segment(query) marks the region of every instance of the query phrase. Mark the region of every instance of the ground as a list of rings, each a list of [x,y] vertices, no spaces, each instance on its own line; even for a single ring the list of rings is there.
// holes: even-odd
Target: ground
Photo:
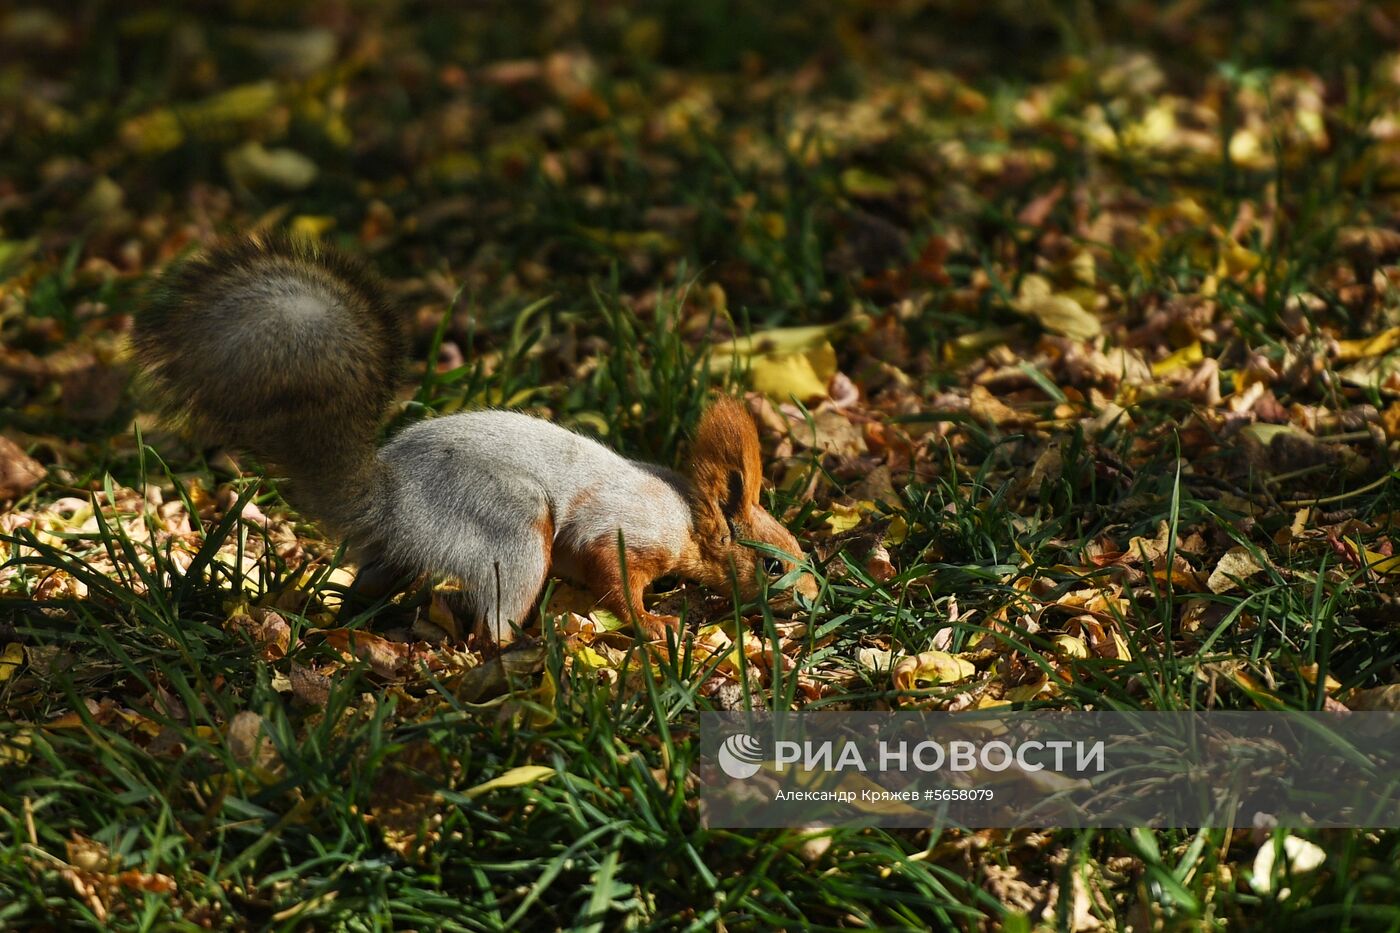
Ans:
[[[704,827],[696,805],[697,712],[717,708],[1393,709],[1400,702],[1396,455],[1400,432],[1400,63],[1396,4],[880,2],[318,3],[243,1],[214,5],[9,3],[0,15],[0,865],[0,924],[14,928],[921,929],[1393,928],[1400,921],[1399,838],[1391,831],[1181,830],[723,830]],[[151,415],[133,378],[127,335],[160,271],[219,235],[282,230],[342,247],[374,266],[414,319],[413,359],[385,434],[423,417],[493,404],[546,416],[645,460],[677,465],[708,397],[740,393],[760,424],[770,508],[805,544],[823,588],[817,601],[741,604],[691,584],[662,587],[653,604],[688,619],[681,644],[650,644],[557,586],[530,643],[499,656],[465,636],[449,581],[430,581],[364,614],[337,612],[352,571],[334,542],[282,500],[276,475],[240,453],[197,445]]]

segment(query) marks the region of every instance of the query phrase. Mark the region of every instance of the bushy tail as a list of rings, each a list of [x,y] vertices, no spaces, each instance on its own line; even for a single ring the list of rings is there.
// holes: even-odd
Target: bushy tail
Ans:
[[[167,271],[135,326],[134,347],[155,401],[167,416],[183,423],[201,440],[243,448],[285,472],[292,481],[292,498],[308,513],[331,524],[337,533],[352,534],[370,522],[383,482],[375,453],[378,428],[393,395],[406,351],[403,323],[372,273],[341,254],[307,242],[272,237],[235,240]]]

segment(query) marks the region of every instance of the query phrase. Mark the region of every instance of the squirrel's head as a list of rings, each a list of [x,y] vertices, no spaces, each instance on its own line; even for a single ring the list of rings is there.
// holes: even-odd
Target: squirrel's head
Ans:
[[[733,398],[721,398],[709,407],[701,419],[693,445],[689,470],[693,493],[692,511],[697,558],[693,575],[708,586],[725,592],[736,579],[742,596],[751,598],[760,592],[760,576],[774,582],[797,566],[793,561],[753,547],[758,542],[799,561],[805,557],[795,537],[759,503],[762,480],[760,448],[755,422],[742,404]],[[812,575],[803,573],[793,587],[811,599],[818,591]]]

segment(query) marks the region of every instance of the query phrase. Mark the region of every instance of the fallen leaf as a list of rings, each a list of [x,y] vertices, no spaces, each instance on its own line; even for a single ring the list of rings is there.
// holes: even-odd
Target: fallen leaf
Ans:
[[[1249,549],[1238,545],[1230,549],[1221,557],[1207,579],[1207,586],[1211,592],[1219,594],[1238,587],[1239,581],[1249,578],[1265,569],[1257,561]]]
[[[207,138],[262,117],[277,105],[279,95],[276,82],[262,81],[234,87],[198,102],[176,108],[162,107],[128,120],[121,126],[120,137],[129,148],[142,155],[153,156],[175,149],[185,141],[187,134],[200,138]]]
[[[1200,341],[1195,341],[1188,345],[1178,350],[1161,360],[1151,365],[1152,376],[1161,377],[1192,366],[1204,360],[1204,354]]]
[[[23,645],[17,642],[8,643],[0,657],[0,683],[4,683],[14,675],[24,663],[24,650]]]
[[[893,579],[898,573],[891,560],[888,550],[880,545],[876,545],[872,550],[866,561],[866,569],[873,579],[883,583]]]
[[[1326,851],[1314,843],[1292,835],[1287,835],[1281,841],[1281,846],[1276,840],[1271,838],[1265,841],[1256,854],[1250,876],[1250,886],[1257,894],[1269,894],[1273,890],[1276,859],[1281,848],[1287,873],[1295,877],[1317,870],[1326,861]],[[1277,890],[1276,897],[1280,900],[1287,898],[1291,892],[1287,887]]]
[[[272,772],[278,768],[280,761],[274,745],[263,729],[263,718],[256,712],[246,710],[238,712],[229,723],[226,733],[226,743],[231,755],[240,765],[257,770]]]
[[[42,465],[27,454],[12,441],[0,434],[0,501],[11,501],[17,499],[35,487],[47,474]]]
[[[556,774],[555,769],[545,766],[526,765],[516,767],[494,778],[466,790],[463,794],[469,798],[474,798],[498,789],[530,785],[549,778]]]
[[[842,534],[855,528],[862,522],[862,512],[857,506],[833,503],[826,521],[833,534]]]
[[[776,400],[796,399],[805,402],[824,397],[827,393],[827,383],[820,376],[809,355],[804,353],[786,353],[782,354],[768,354],[753,358],[750,364],[750,383],[754,390]]]
[[[1360,711],[1400,711],[1400,684],[1391,684],[1379,687],[1353,690],[1346,697],[1347,708]]]
[[[1089,339],[1099,335],[1103,327],[1098,319],[1073,298],[1063,293],[1055,293],[1049,280],[1037,274],[1030,274],[1023,279],[1017,298],[1012,303],[1013,310],[1038,321],[1043,329],[1075,339]]]
[[[410,654],[410,646],[390,641],[370,632],[348,629],[333,629],[320,632],[328,644],[347,654],[367,662],[376,674],[387,679],[396,679]]]
[[[942,651],[930,651],[900,660],[892,669],[892,680],[895,689],[904,692],[912,692],[943,684],[957,683],[973,676],[976,672],[975,666],[966,660]]]
[[[1068,634],[1057,634],[1052,639],[1055,653],[1065,659],[1087,659],[1090,655],[1089,649],[1083,638]]]
[[[1375,357],[1383,356],[1400,347],[1400,326],[1392,327],[1366,338],[1338,341],[1337,360],[1341,362],[1348,362]]]
[[[857,658],[861,666],[866,669],[877,672],[891,670],[893,663],[893,652],[888,649],[872,647],[861,647],[857,653]]]
[[[330,677],[299,664],[293,663],[290,665],[289,678],[291,691],[296,698],[309,705],[318,708],[324,708],[329,698],[331,683]]]

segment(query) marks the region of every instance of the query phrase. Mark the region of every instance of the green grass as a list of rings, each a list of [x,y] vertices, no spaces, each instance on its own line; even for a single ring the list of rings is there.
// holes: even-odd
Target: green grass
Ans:
[[[692,772],[700,712],[737,701],[778,709],[884,708],[1000,697],[1045,681],[1038,703],[1061,708],[1321,708],[1397,681],[1400,633],[1392,575],[1357,562],[1357,544],[1385,553],[1395,535],[1394,441],[1378,427],[1394,396],[1337,376],[1331,341],[1368,337],[1398,323],[1393,250],[1355,248],[1348,229],[1395,227],[1394,155],[1368,128],[1400,107],[1379,30],[1359,12],[1209,4],[1176,23],[1149,4],[352,4],[332,64],[277,80],[273,106],[193,120],[213,93],[264,79],[259,29],[304,30],[322,20],[296,4],[84,6],[72,19],[0,19],[0,406],[6,433],[52,468],[0,516],[0,650],[19,645],[20,667],[0,666],[0,926],[17,929],[1400,929],[1399,836],[1387,831],[1302,833],[1328,853],[1319,871],[1257,895],[1246,880],[1261,840],[1248,831],[797,829],[738,833],[703,826]],[[326,239],[368,256],[415,315],[414,379],[387,432],[421,418],[487,404],[532,411],[663,464],[684,458],[685,441],[711,392],[742,388],[746,373],[713,366],[712,345],[739,333],[861,320],[833,333],[838,365],[862,391],[852,422],[877,424],[909,452],[890,496],[834,535],[828,520],[892,459],[819,456],[794,428],[769,473],[782,481],[770,496],[813,555],[823,594],[799,611],[689,605],[744,640],[778,647],[795,618],[791,668],[748,664],[732,678],[684,639],[667,651],[620,646],[599,664],[551,618],[529,648],[487,662],[457,642],[431,642],[387,663],[341,652],[324,630],[342,586],[335,543],[323,539],[282,502],[275,482],[138,421],[121,333],[162,264],[209,234],[320,218]],[[1030,275],[1079,288],[1072,256],[1091,254],[1107,349],[1133,343],[1149,363],[1199,341],[1228,401],[1213,406],[1147,378],[1143,388],[1079,376],[1039,328],[1013,308]],[[1282,419],[1339,416],[1316,428],[1347,460],[1248,446],[1229,397],[1269,366]],[[902,697],[863,651],[916,654],[938,644],[975,660],[979,673],[962,684]],[[316,182],[299,191],[237,182],[223,165],[249,139],[316,162]],[[1154,105],[1170,96],[1216,115],[1206,146],[1175,150],[1138,143]],[[428,595],[374,607],[348,623],[389,650],[423,642]],[[1118,588],[1089,658],[1066,657],[1072,613],[1046,607],[1092,585]],[[1203,579],[1231,546],[1264,566],[1220,594],[1149,570],[1180,559]],[[1328,144],[1300,143],[1289,80],[1316,75]],[[1017,416],[999,422],[967,404],[979,375]],[[1161,83],[1135,90],[1127,47],[1154,56]],[[174,146],[141,148],[152,113],[175,117]],[[551,72],[507,81],[492,68],[558,54]],[[220,488],[249,497],[273,522],[240,520]],[[1232,135],[1245,126],[1273,161],[1232,154]],[[253,630],[273,616],[286,625],[285,653]],[[92,518],[61,522],[55,504],[93,503]],[[528,765],[551,776],[480,790]],[[883,540],[894,572],[887,580],[868,558]],[[1065,195],[1028,221],[1024,211],[1061,185]],[[1188,327],[1191,302],[1209,301],[1213,317]],[[1172,531],[1162,554],[1125,553]]]

